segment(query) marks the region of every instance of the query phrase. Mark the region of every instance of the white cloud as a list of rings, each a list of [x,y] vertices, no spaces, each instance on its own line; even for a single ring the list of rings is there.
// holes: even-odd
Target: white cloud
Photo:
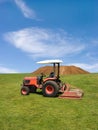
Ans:
[[[0,66],[0,73],[19,73],[19,72],[13,69],[7,68],[1,65]]]
[[[92,64],[79,63],[71,63],[67,65],[74,65],[79,67],[90,72],[98,72],[98,63]]]
[[[36,14],[34,10],[29,8],[23,0],[14,0],[16,4],[20,9],[25,17],[28,18],[37,20]]]
[[[79,41],[71,37],[67,36],[65,32],[63,31],[57,30],[55,31],[48,29],[39,28],[35,27],[31,27],[33,28],[28,28],[21,30],[13,32],[9,32],[4,35],[5,40],[6,40],[12,44],[17,48],[21,49],[21,50],[26,52],[33,57],[33,58],[38,57],[58,58],[66,55],[70,55],[79,53],[84,49],[84,45]]]

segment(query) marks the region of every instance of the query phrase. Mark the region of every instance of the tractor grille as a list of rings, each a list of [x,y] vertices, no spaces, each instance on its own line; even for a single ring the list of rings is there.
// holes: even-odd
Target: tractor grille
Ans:
[[[23,84],[29,84],[30,82],[30,80],[23,80]]]

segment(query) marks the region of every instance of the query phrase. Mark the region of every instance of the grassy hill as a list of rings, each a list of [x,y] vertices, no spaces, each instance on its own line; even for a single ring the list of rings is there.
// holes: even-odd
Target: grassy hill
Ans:
[[[65,82],[67,82],[82,89],[84,92],[84,96],[82,100],[61,99],[55,98],[51,98],[43,97],[40,92],[40,89],[38,94],[31,94],[27,96],[22,96],[20,93],[20,85],[22,81],[24,76],[30,75],[31,76],[30,74],[1,74],[0,77],[0,130],[98,130],[98,74],[90,74],[74,75],[62,76],[61,79]]]

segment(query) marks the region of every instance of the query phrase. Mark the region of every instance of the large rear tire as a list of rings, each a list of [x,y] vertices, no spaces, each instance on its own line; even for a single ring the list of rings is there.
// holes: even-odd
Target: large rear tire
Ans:
[[[21,88],[21,94],[24,95],[29,95],[30,91],[30,89],[28,87],[24,86]]]
[[[46,82],[45,82],[42,88],[43,96],[50,97],[56,97],[59,91],[59,87],[55,81],[48,81]]]

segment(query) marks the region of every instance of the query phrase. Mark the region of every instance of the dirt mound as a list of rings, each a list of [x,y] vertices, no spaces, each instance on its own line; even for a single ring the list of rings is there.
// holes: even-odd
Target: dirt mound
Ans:
[[[82,69],[78,67],[74,66],[61,66],[60,69],[60,75],[73,74],[88,74],[89,72]],[[43,73],[47,75],[51,73],[50,72],[54,71],[53,70],[52,66],[43,66],[45,67],[41,67],[32,73],[35,75],[40,75],[40,73]]]

